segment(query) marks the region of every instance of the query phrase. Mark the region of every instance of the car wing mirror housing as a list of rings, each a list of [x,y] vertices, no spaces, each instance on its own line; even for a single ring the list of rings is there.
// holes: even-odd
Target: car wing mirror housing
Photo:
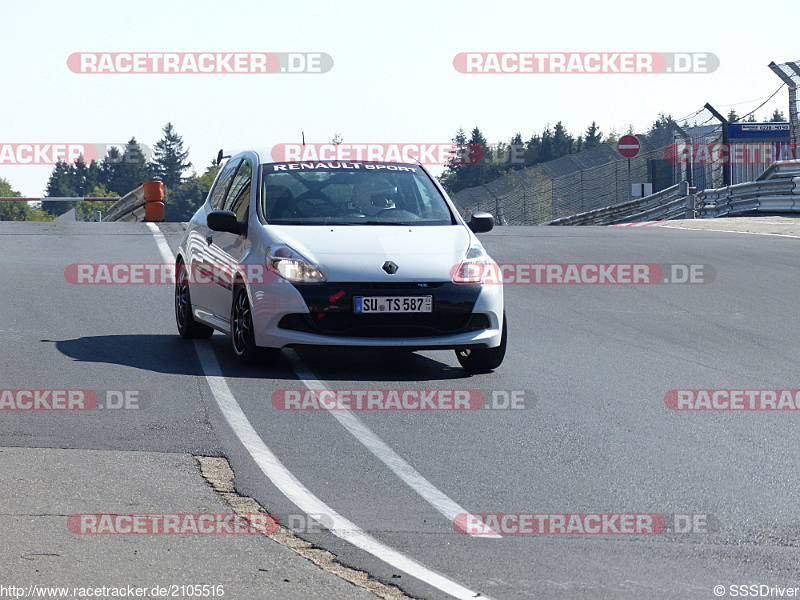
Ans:
[[[483,233],[492,230],[494,226],[494,218],[490,213],[484,212],[473,212],[470,220],[468,224],[469,228],[475,233]]]
[[[235,214],[231,211],[227,210],[220,210],[209,212],[206,218],[208,227],[212,230],[216,231],[233,233],[239,235],[245,234],[247,226],[245,222],[238,221]]]

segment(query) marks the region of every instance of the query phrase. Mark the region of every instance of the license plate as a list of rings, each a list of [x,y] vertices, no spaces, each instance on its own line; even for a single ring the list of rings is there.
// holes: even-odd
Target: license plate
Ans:
[[[432,313],[432,296],[410,296],[388,297],[357,297],[354,298],[354,312],[358,314],[373,313]]]

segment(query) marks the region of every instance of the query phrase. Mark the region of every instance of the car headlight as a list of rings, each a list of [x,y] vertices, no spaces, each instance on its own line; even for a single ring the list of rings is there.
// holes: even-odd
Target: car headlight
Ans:
[[[294,283],[321,283],[326,281],[326,278],[316,266],[290,247],[286,245],[278,245],[267,248],[267,263],[278,275],[287,280]]]
[[[456,283],[483,283],[489,274],[492,268],[492,262],[482,246],[478,243],[470,247],[462,260],[453,270],[452,281]]]

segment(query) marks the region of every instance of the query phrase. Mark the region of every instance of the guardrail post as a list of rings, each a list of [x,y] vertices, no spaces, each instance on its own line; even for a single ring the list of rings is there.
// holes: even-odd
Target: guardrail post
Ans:
[[[688,181],[679,181],[678,195],[686,198],[685,206],[686,210],[684,218],[689,219],[695,218],[695,198],[691,191],[690,185]]]

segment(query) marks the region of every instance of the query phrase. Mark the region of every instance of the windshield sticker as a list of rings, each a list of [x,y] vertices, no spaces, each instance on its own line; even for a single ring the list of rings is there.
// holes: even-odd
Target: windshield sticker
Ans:
[[[322,162],[317,163],[309,162],[297,163],[275,164],[265,166],[271,167],[274,172],[289,171],[320,170],[318,169],[333,170],[337,169],[348,170],[381,170],[416,173],[416,168],[396,165],[353,163],[344,163],[332,162],[328,163]]]

